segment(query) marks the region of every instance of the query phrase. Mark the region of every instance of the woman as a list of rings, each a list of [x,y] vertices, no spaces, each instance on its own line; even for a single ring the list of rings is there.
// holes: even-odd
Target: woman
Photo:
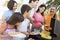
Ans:
[[[13,0],[10,0],[7,5],[7,6],[9,10],[8,10],[3,14],[2,19],[4,21],[8,21],[12,14],[17,8],[17,2]]]
[[[0,40],[12,40],[12,36],[11,38],[9,34],[11,32],[16,32],[17,27],[20,25],[21,25],[21,24],[24,19],[24,17],[18,12],[17,12],[13,13],[13,14],[9,20],[8,19],[7,23],[3,23],[1,26],[0,31]]]
[[[46,10],[46,6],[43,4],[39,6],[38,10],[34,13],[33,17],[34,19],[32,27],[33,26],[32,28],[35,28],[40,29],[44,23],[44,11]]]
[[[46,10],[46,6],[43,4],[39,6],[38,10],[34,13],[33,18],[34,19],[32,23],[33,23],[32,27],[32,31],[36,33],[37,33],[35,36],[31,36],[33,37],[33,39],[37,40],[41,40],[40,37],[38,38],[37,36],[40,36],[38,34],[40,34],[41,29],[43,24],[44,24],[44,11]]]

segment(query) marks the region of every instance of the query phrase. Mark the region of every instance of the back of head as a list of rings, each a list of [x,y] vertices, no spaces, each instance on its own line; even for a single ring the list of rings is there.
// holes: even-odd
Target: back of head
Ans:
[[[31,7],[26,4],[22,5],[21,9],[21,13],[24,14],[25,11],[29,12],[31,9]]]
[[[18,12],[14,12],[13,14],[7,22],[8,24],[13,25],[14,25],[18,22],[22,22],[24,19],[24,17]]]

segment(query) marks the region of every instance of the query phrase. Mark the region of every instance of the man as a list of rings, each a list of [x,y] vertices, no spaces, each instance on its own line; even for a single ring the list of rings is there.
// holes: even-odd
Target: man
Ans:
[[[29,6],[32,8],[30,12],[30,17],[27,19],[29,19],[31,23],[30,24],[30,31],[32,28],[32,23],[34,19],[33,18],[34,13],[36,8],[39,1],[40,0],[29,0]]]
[[[39,1],[40,0],[29,0],[29,5],[31,8],[35,8],[37,5]]]
[[[57,9],[55,6],[51,6],[50,11],[50,13],[45,16],[45,24],[51,27],[52,29],[51,31],[50,29],[51,35],[52,37],[56,37],[56,34],[55,36],[54,32],[55,20],[58,20],[58,16],[56,15]]]
[[[35,7],[36,8],[39,1],[40,0],[29,0],[29,6],[32,8],[30,12],[30,18],[29,18],[31,22],[33,19],[32,17],[35,11]]]
[[[29,5],[32,9],[31,10],[30,17],[32,17],[34,13],[36,7],[39,1],[40,0],[29,0]]]
[[[57,10],[55,6],[51,6],[50,10],[50,14],[49,12],[45,17],[45,24],[50,25],[51,19],[51,17],[52,19],[55,13],[56,15]],[[58,20],[59,19],[57,15],[56,19]]]

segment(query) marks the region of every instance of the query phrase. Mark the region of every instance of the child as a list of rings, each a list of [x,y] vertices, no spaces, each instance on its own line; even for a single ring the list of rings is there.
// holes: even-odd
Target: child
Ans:
[[[21,25],[21,24],[24,19],[24,17],[18,12],[17,12],[13,13],[13,14],[9,20],[5,23],[2,24],[0,30],[0,40],[12,40],[12,36],[11,38],[10,35],[7,33],[12,32],[16,32],[16,30],[17,26]]]

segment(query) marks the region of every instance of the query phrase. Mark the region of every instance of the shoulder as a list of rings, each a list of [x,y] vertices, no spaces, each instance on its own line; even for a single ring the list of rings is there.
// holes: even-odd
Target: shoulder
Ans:
[[[37,15],[37,12],[34,12],[34,15]]]
[[[7,15],[9,11],[10,10],[8,10],[4,12],[3,16]]]
[[[9,14],[10,13],[12,13],[12,11],[8,10],[4,12],[3,16],[5,16]]]
[[[3,13],[7,13],[11,10],[8,10]]]

